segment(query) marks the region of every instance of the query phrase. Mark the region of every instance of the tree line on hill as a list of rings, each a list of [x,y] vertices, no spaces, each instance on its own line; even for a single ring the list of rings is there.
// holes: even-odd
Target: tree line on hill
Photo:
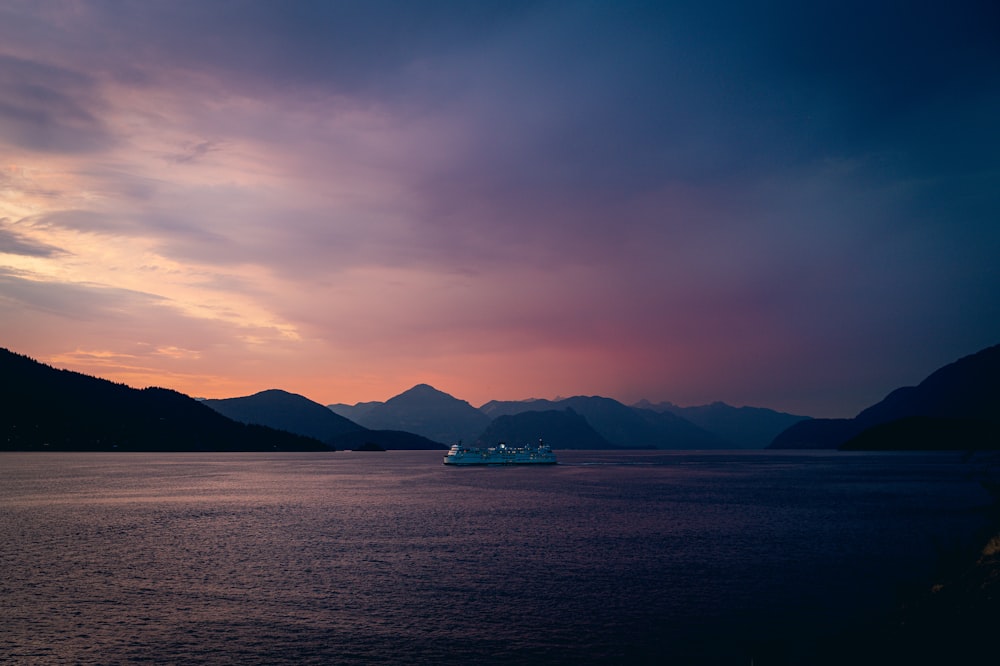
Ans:
[[[303,435],[233,421],[188,396],[163,388],[137,389],[74,372],[56,369],[5,349],[0,349],[0,450],[107,451],[310,451],[330,450],[321,441]]]

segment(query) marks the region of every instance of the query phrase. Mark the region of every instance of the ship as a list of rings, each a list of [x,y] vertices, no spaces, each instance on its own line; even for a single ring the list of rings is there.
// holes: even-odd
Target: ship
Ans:
[[[555,464],[557,459],[550,447],[539,440],[538,445],[510,446],[500,442],[497,446],[485,448],[464,446],[460,443],[453,445],[443,459],[444,464],[453,465],[509,465],[532,464]]]

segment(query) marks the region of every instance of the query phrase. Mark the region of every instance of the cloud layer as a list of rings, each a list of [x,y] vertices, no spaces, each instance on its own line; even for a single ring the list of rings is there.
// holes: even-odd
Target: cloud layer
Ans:
[[[329,2],[154,2],[8,2],[0,11],[0,332],[3,346],[101,376],[222,398],[278,386],[326,402],[383,399],[422,381],[474,402],[585,393],[690,403],[719,400],[844,417],[951,360],[1000,340],[998,303],[1000,104],[1000,18],[992,3],[839,3]]]

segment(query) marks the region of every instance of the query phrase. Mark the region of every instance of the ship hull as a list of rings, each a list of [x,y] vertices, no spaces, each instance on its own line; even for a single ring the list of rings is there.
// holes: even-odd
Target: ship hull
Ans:
[[[501,466],[510,465],[551,465],[557,463],[555,455],[548,447],[507,447],[503,445],[495,448],[465,448],[455,445],[443,459],[444,464],[458,466],[491,465]]]
[[[462,466],[483,465],[553,465],[558,462],[555,460],[528,460],[506,459],[481,458],[475,459],[470,458],[454,459],[446,456],[443,462],[448,465]]]

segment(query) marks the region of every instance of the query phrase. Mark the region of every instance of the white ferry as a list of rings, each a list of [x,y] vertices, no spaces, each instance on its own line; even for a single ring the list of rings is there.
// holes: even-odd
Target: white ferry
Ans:
[[[538,446],[511,446],[501,443],[494,447],[485,448],[467,447],[460,444],[453,445],[443,459],[444,464],[455,465],[500,465],[523,464],[555,464],[557,460],[550,447],[539,440]]]

